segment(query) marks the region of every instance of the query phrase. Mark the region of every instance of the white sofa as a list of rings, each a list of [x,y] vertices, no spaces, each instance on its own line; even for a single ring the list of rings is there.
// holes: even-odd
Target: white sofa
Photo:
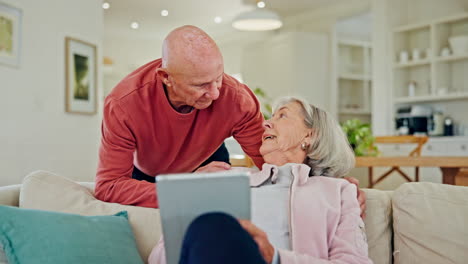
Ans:
[[[364,189],[367,196],[367,216],[365,221],[369,247],[369,255],[375,264],[400,263],[468,263],[468,187],[453,186],[429,183],[406,183],[394,191],[382,191],[371,189]],[[22,185],[16,185],[0,187],[0,204],[28,208],[66,212],[87,215],[112,214],[122,210],[127,210],[141,256],[146,260],[152,248],[159,239],[160,233],[159,213],[157,209],[152,209],[107,203],[96,200],[93,196],[93,183],[76,183],[65,178],[48,172],[39,171],[31,174],[25,178]]]

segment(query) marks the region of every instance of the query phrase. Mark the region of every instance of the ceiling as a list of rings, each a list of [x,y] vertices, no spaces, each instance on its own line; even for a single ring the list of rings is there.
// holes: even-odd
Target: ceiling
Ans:
[[[242,12],[254,9],[256,0],[138,0],[101,0],[110,3],[110,8],[104,11],[104,16],[105,34],[109,36],[152,38],[156,38],[161,39],[171,30],[179,26],[189,24],[198,26],[204,29],[212,36],[229,34],[234,31],[231,26],[231,22],[235,16]],[[265,0],[267,8],[277,12],[283,17],[290,16],[344,0]],[[140,27],[136,30],[130,28],[131,22],[138,22]],[[223,20],[220,24],[216,24],[213,19],[219,15]],[[163,9],[169,10],[169,16],[163,17],[160,13]]]

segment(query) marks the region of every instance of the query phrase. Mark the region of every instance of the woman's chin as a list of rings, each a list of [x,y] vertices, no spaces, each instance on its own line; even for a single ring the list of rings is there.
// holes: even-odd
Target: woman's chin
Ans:
[[[270,164],[277,165],[279,158],[278,160],[278,156],[271,152],[269,152],[264,154],[262,153],[261,153],[263,158],[265,162],[266,163]]]

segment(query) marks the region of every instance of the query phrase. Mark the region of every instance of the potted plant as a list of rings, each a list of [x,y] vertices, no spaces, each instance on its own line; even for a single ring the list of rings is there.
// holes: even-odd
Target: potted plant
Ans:
[[[262,89],[258,87],[253,90],[253,91],[259,100],[261,104],[261,111],[263,115],[265,120],[268,120],[272,115],[272,111],[271,98],[268,97],[263,89]]]
[[[379,153],[378,148],[374,144],[375,139],[372,135],[371,124],[363,123],[358,119],[351,119],[346,121],[342,124],[342,128],[345,133],[352,148],[356,156],[377,156]]]

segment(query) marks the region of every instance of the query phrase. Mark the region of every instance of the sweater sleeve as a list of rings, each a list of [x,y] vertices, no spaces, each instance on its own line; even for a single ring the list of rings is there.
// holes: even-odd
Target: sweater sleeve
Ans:
[[[233,128],[233,136],[239,143],[244,151],[254,162],[257,167],[261,169],[264,161],[259,151],[261,144],[261,138],[264,132],[263,125],[263,116],[260,110],[260,105],[254,94],[247,86],[240,84],[244,86],[245,89],[239,92],[236,102],[238,103],[238,113],[242,113],[240,120]]]
[[[363,222],[360,216],[360,208],[357,199],[356,187],[352,184],[347,183],[341,192],[341,217],[337,228],[330,244],[328,259],[322,259],[303,254],[299,254],[295,252],[286,250],[279,250],[280,258],[282,264],[287,264],[291,263],[298,264],[373,264],[368,255],[368,246]]]
[[[155,247],[152,250],[148,259],[148,264],[166,264],[165,246],[163,236],[161,236],[159,241]]]
[[[104,106],[104,110],[102,126],[102,137],[99,152],[99,160],[96,178],[95,196],[102,201],[147,207],[158,208],[155,184],[145,181],[139,181],[132,178],[134,152],[136,148],[136,140],[133,133],[130,128],[130,120],[118,103],[109,98]]]

